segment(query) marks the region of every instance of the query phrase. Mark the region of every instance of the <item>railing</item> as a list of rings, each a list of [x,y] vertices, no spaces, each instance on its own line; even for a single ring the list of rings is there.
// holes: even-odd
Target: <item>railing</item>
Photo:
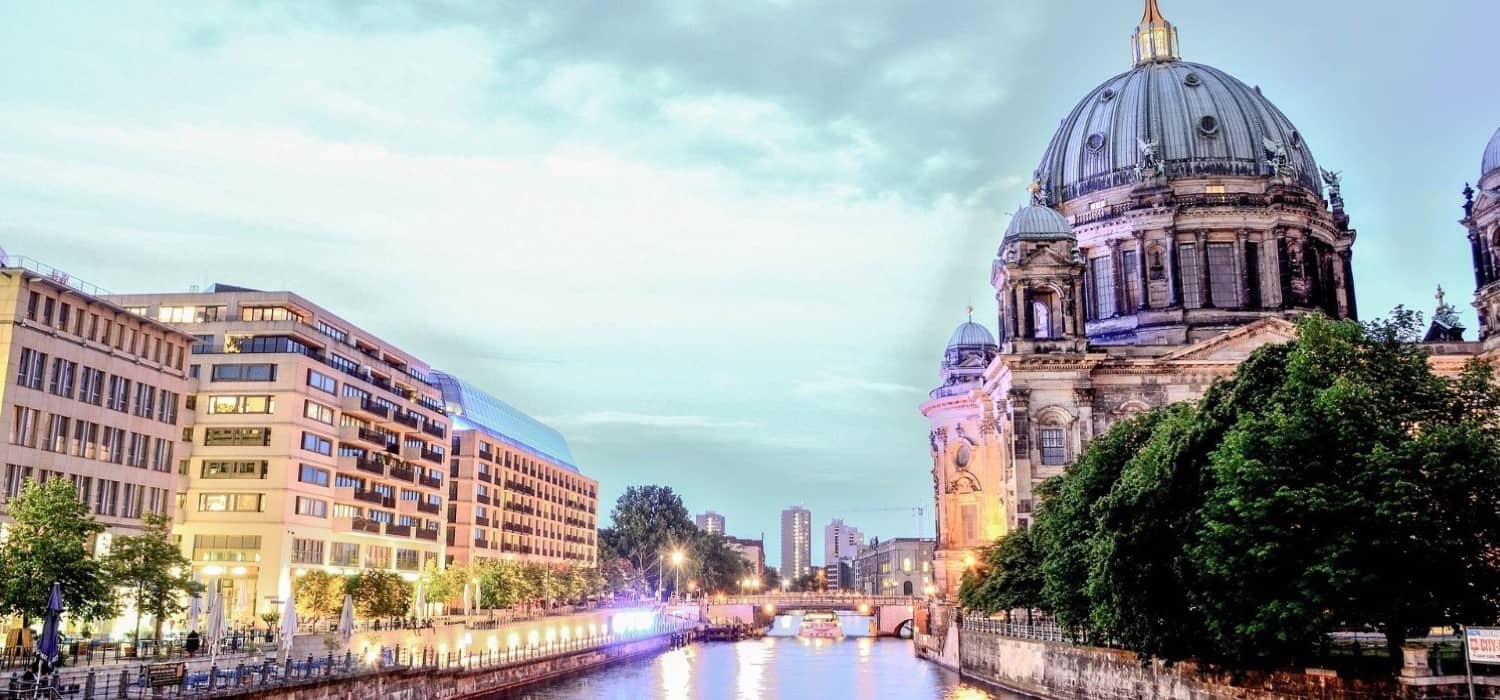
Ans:
[[[400,525],[388,522],[385,526],[385,534],[390,536],[409,537],[412,531],[412,527],[408,525]]]
[[[535,489],[519,482],[518,482],[508,480],[504,482],[504,487],[508,490],[510,490],[527,495],[535,496]]]
[[[22,268],[37,273],[54,282],[74,289],[90,296],[97,297],[109,295],[109,291],[80,279],[76,278],[61,270],[52,267],[32,258],[25,256],[14,256],[5,261],[0,261],[2,265]]]
[[[1068,638],[1063,629],[1050,620],[1033,623],[1022,621],[1010,621],[966,615],[959,619],[962,630],[993,634],[1015,638],[1057,642],[1067,642]]]
[[[422,427],[422,431],[439,439],[443,439],[446,438],[446,432],[444,428],[441,424],[430,422],[425,422]]]
[[[356,457],[354,463],[355,468],[358,470],[383,476],[385,473],[385,465],[381,461],[365,457]]]
[[[440,506],[437,504],[430,503],[426,501],[418,501],[416,506],[418,511],[433,514],[438,514],[440,511]]]
[[[535,509],[529,506],[512,502],[506,502],[503,506],[505,510],[531,515],[535,515]]]
[[[443,464],[444,458],[442,453],[428,448],[424,446],[421,450],[420,455],[421,459],[439,464]],[[436,483],[441,486],[441,480]]]
[[[439,538],[439,530],[435,529],[430,529],[422,528],[414,530],[414,536],[417,538],[432,541],[437,541]]]
[[[365,518],[353,518],[351,522],[352,529],[359,531],[375,534],[380,534],[382,522],[376,520]]]
[[[431,476],[424,473],[422,476],[417,477],[417,482],[423,486],[436,489],[441,488],[443,482],[440,478]],[[426,457],[425,452],[423,457]]]
[[[361,490],[355,490],[353,494],[354,499],[361,501],[378,505],[389,508],[395,505],[394,498],[377,491]]]
[[[415,471],[411,466],[403,464],[393,464],[389,469],[389,474],[390,478],[411,482],[415,479]]]
[[[419,416],[404,411],[394,415],[394,420],[399,423],[407,426],[413,429],[419,429],[422,423]]]

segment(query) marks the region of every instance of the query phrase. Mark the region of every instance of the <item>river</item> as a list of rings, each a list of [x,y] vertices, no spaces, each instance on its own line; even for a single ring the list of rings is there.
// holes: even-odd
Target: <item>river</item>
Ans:
[[[956,674],[914,657],[910,640],[857,638],[834,641],[766,638],[735,643],[702,643],[517,691],[496,695],[493,700],[613,700],[717,700],[887,698],[919,700],[1019,700],[1021,696],[981,689],[959,681]]]

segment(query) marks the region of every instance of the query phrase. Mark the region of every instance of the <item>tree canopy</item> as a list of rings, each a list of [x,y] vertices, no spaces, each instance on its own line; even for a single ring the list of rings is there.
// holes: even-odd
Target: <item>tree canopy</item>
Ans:
[[[1198,402],[1168,406],[1118,423],[1091,442],[1065,474],[1045,484],[1032,532],[1012,534],[990,549],[961,592],[963,605],[986,612],[1026,606],[1047,609],[1079,639],[1109,640],[1147,656],[1175,660],[1192,657],[1244,667],[1301,663],[1336,628],[1373,628],[1382,631],[1394,650],[1411,631],[1438,624],[1495,622],[1500,609],[1500,454],[1500,399],[1489,366],[1472,362],[1457,379],[1437,376],[1416,339],[1421,317],[1398,308],[1391,318],[1363,325],[1313,316],[1300,320],[1295,342],[1258,349],[1229,379],[1213,385]]]
[[[28,621],[42,617],[46,611],[51,585],[55,582],[61,585],[64,607],[69,614],[84,620],[100,620],[116,614],[116,600],[99,560],[90,556],[85,545],[105,529],[93,519],[86,504],[79,500],[73,484],[65,479],[55,478],[42,483],[27,479],[19,493],[6,503],[6,512],[12,520],[0,545],[0,614],[16,614]]]
[[[164,620],[184,610],[188,599],[201,593],[205,587],[191,578],[191,564],[171,538],[171,522],[165,515],[148,513],[142,517],[142,534],[115,538],[110,553],[103,563],[108,582],[133,602],[137,615],[137,635],[141,614],[153,616],[155,638],[159,638]]]

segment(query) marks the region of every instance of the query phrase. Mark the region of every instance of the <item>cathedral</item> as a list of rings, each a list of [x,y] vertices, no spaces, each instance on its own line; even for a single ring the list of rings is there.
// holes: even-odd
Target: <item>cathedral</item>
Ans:
[[[1124,416],[1200,396],[1214,380],[1227,377],[1259,346],[1292,340],[1297,316],[1315,312],[1342,319],[1358,319],[1351,258],[1355,235],[1341,195],[1338,173],[1319,168],[1301,132],[1261,91],[1214,67],[1181,60],[1176,27],[1163,17],[1156,0],[1149,0],[1132,38],[1134,66],[1091,90],[1062,121],[1034,173],[1030,203],[1015,214],[1004,232],[991,274],[998,310],[997,334],[971,319],[955,329],[942,356],[940,384],[920,408],[929,421],[937,520],[936,579],[950,599],[981,548],[1030,521],[1039,483],[1062,472],[1091,438]],[[1464,342],[1456,312],[1441,296],[1426,340],[1439,371],[1455,372],[1469,358],[1499,354],[1500,328],[1500,135],[1498,130],[1486,149],[1478,191],[1465,187],[1464,219],[1475,263],[1480,342]]]

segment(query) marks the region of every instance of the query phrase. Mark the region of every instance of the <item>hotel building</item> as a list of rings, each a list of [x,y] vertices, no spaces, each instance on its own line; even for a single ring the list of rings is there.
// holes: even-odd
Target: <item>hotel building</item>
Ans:
[[[175,525],[198,578],[224,594],[231,619],[248,619],[288,595],[294,575],[318,567],[336,573],[385,568],[413,578],[426,561],[441,561],[445,482],[450,425],[440,393],[423,362],[296,294],[217,285],[204,292],[109,296],[110,300],[151,323],[169,324],[190,333],[194,343],[189,368],[192,396],[186,401],[183,422],[193,426],[181,435],[193,443],[191,456],[183,465],[185,494]]]
[[[68,478],[106,531],[87,544],[91,552],[103,554],[114,536],[138,534],[144,513],[170,514],[177,490],[177,460],[189,454],[189,446],[181,442],[186,419],[181,408],[189,386],[186,362],[192,338],[169,326],[133,314],[100,297],[103,291],[26,258],[0,264],[0,418],[10,431],[1,452],[4,471],[0,478],[4,501],[17,496],[26,479]]]
[[[560,565],[593,565],[597,558],[597,481],[581,474],[562,434],[453,375],[435,371],[430,376],[438,386],[453,428],[446,538],[448,563],[465,563],[478,559],[505,559]]]

